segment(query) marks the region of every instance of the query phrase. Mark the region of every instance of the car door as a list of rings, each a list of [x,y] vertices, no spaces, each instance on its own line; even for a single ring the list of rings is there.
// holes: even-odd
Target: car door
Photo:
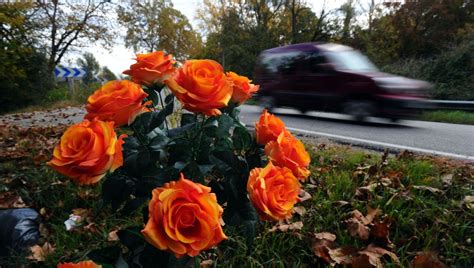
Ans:
[[[305,54],[305,57],[299,60],[298,66],[296,67],[297,71],[293,78],[293,84],[296,90],[301,108],[303,110],[330,110],[332,104],[336,93],[334,89],[335,77],[335,72],[330,68],[327,60],[321,52],[311,52]]]

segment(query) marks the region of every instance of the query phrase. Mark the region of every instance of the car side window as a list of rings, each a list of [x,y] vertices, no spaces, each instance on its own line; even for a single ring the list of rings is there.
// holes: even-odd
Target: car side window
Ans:
[[[322,53],[313,53],[309,55],[307,62],[308,66],[308,69],[313,73],[324,73],[326,72],[325,68],[322,67],[322,64],[324,64],[328,62]]]

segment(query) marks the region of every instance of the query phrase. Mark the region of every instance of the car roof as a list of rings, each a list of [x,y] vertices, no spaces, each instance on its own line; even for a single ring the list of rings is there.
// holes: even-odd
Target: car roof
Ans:
[[[331,43],[311,42],[307,42],[309,43],[304,43],[294,44],[268,49],[263,51],[262,54],[275,54],[291,52],[296,51],[313,52],[322,51],[340,51],[353,50],[353,48],[339,44]]]

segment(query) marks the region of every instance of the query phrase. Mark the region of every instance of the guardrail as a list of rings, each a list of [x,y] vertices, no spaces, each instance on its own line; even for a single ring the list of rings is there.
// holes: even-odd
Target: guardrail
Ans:
[[[474,111],[474,101],[460,101],[440,100],[429,100],[428,102],[433,105],[432,106],[432,110],[455,110],[470,111]]]

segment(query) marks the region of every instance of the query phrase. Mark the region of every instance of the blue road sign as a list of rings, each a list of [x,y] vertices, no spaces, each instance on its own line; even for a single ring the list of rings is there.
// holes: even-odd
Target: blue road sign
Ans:
[[[59,78],[81,78],[85,76],[86,72],[86,70],[81,68],[76,68],[62,67],[56,66],[54,72],[56,77]]]

